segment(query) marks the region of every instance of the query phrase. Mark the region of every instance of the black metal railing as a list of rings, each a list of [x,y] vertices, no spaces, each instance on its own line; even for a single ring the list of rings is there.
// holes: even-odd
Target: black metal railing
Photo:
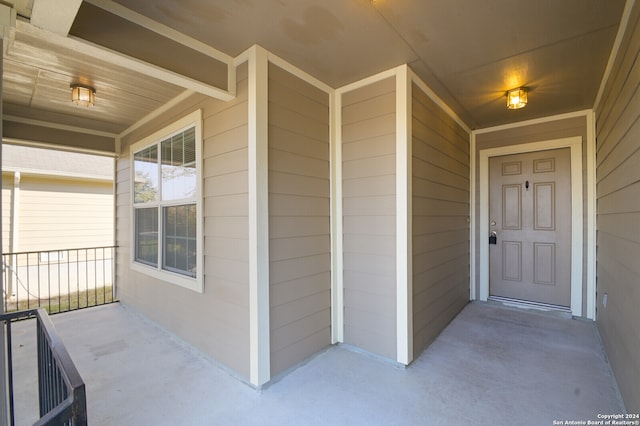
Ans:
[[[4,287],[4,312],[10,312],[43,307],[51,314],[115,302],[115,266],[116,246],[111,246],[99,247],[6,253],[2,257],[2,268]]]
[[[13,372],[11,322],[35,316],[36,320],[39,409],[40,418],[34,425],[58,425],[81,426],[87,424],[87,417],[85,385],[47,313],[44,308],[34,309],[3,314],[0,317],[5,326],[7,350],[7,370],[9,397],[9,416],[11,425],[15,425],[15,418],[13,393]]]

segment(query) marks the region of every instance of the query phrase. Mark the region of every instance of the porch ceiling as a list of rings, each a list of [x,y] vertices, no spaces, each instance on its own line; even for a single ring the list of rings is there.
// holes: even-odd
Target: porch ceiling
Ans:
[[[5,116],[27,118],[106,132],[119,133],[135,121],[161,106],[183,91],[181,87],[160,81],[111,63],[79,49],[82,43],[70,43],[64,38],[19,21],[4,58],[3,97]],[[77,83],[88,85],[96,89],[96,104],[92,107],[79,107],[72,103],[70,85]]]
[[[117,134],[183,92],[190,77],[171,81],[111,61],[108,56],[97,54],[96,43],[150,62],[160,55],[161,66],[171,70],[179,57],[181,70],[202,68],[200,44],[233,58],[256,42],[335,88],[406,62],[473,129],[593,107],[625,4],[624,0],[450,0],[263,0],[259,1],[159,0],[84,0],[68,34],[56,34],[29,24],[34,2],[55,0],[15,0],[19,23],[5,47],[3,84],[5,116],[22,117]],[[88,109],[74,106],[70,101],[69,84],[77,82],[89,84],[97,89],[96,106]],[[528,107],[517,111],[508,111],[503,103],[505,90],[524,85],[531,89]],[[181,55],[174,49],[176,36],[199,53]],[[145,28],[165,29],[161,33],[172,37],[138,38]],[[208,85],[206,74],[194,77]]]

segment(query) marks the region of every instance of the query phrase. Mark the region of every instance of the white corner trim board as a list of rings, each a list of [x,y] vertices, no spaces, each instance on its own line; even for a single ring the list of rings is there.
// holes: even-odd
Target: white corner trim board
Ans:
[[[413,276],[412,265],[412,132],[412,106],[411,79],[408,66],[397,67],[396,80],[396,244],[396,315],[397,349],[396,354],[397,362],[406,365],[410,364],[413,359],[413,335],[412,280]]]
[[[269,264],[269,239],[268,182],[268,68],[267,51],[255,45],[249,52],[249,76],[248,127],[249,139],[248,143],[249,203],[249,275],[250,383],[258,388],[270,380]]]
[[[343,176],[342,167],[342,96],[335,92],[330,95],[331,133],[330,149],[331,161],[331,244],[332,249],[331,258],[332,266],[331,281],[332,313],[331,311],[332,343],[344,342],[344,289],[343,270],[344,266],[343,257],[343,203],[342,180]]]
[[[587,137],[586,160],[587,167],[586,174],[587,219],[586,263],[587,302],[586,306],[587,310],[586,317],[596,321],[596,265],[597,261],[596,252],[596,168],[596,121],[595,110],[587,114]]]
[[[476,176],[477,165],[475,160],[476,156],[476,135],[473,131],[470,135],[470,202],[469,206],[470,208],[469,215],[470,219],[469,236],[469,243],[470,263],[469,267],[470,287],[470,300],[477,300],[476,271],[477,258],[476,251],[477,232],[476,219],[476,191],[477,187]]]

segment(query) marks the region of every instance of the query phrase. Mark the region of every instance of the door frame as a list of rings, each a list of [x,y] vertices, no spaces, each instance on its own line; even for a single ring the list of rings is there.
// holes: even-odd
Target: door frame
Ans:
[[[572,212],[571,219],[572,223],[571,232],[571,304],[570,308],[573,316],[582,316],[583,284],[583,257],[584,253],[583,236],[584,231],[583,222],[583,205],[582,152],[582,136],[565,138],[485,149],[479,150],[479,235],[479,290],[479,299],[487,302],[489,295],[489,247],[486,239],[489,235],[489,158],[503,155],[518,154],[562,148],[570,148],[571,156],[571,200]]]

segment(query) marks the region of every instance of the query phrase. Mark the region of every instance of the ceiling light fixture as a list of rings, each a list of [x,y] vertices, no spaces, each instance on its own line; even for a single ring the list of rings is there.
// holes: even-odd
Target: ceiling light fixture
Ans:
[[[71,85],[71,98],[74,103],[79,106],[89,107],[95,105],[95,89],[91,87],[78,84],[73,84],[75,85]]]
[[[528,97],[528,89],[525,87],[518,88],[507,91],[506,95],[507,97],[507,105],[508,109],[519,109],[524,107],[527,105]]]

